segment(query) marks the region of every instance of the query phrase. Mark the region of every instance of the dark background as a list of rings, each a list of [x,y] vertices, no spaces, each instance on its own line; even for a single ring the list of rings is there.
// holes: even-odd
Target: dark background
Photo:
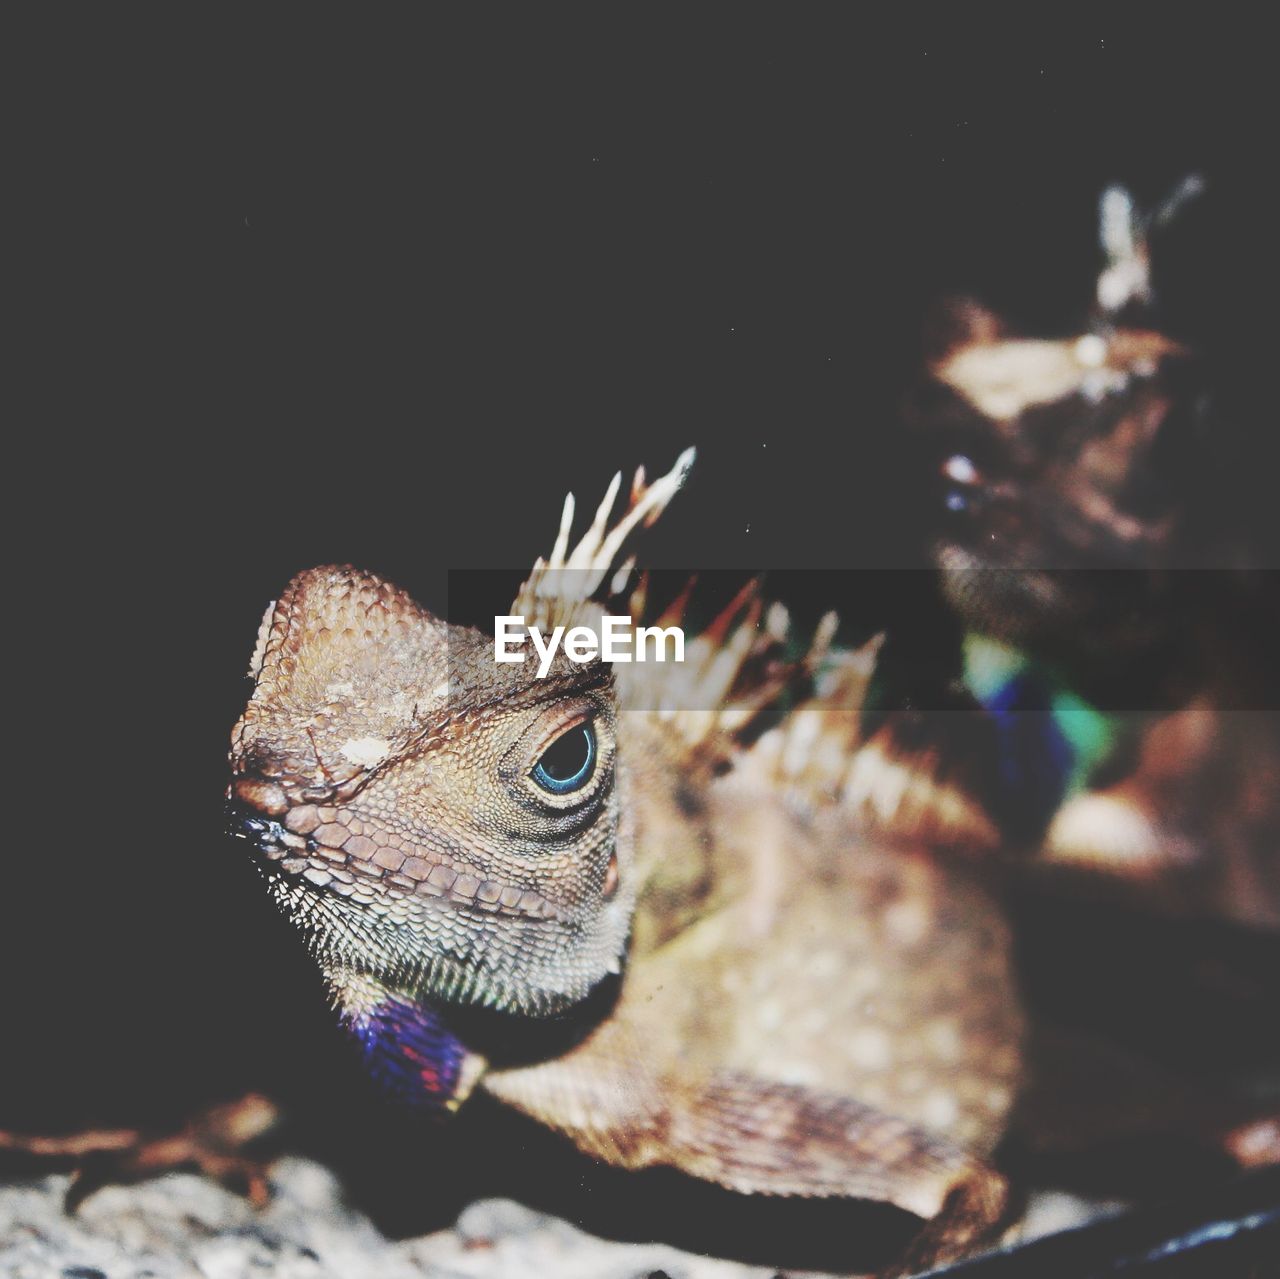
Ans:
[[[336,559],[385,573],[443,612],[447,569],[524,566],[551,546],[563,492],[595,498],[617,466],[665,469],[688,442],[701,451],[694,478],[650,543],[653,562],[704,567],[923,567],[919,487],[894,409],[918,362],[921,315],[940,292],[973,290],[1034,333],[1078,332],[1096,277],[1095,204],[1103,185],[1121,179],[1152,202],[1193,169],[1210,182],[1158,278],[1168,326],[1209,352],[1231,405],[1223,453],[1242,458],[1234,504],[1262,530],[1275,485],[1271,257],[1274,100],[1270,45],[1227,10],[1176,19],[1170,6],[910,9],[889,29],[866,6],[490,9],[477,21],[402,28],[379,11],[222,9],[178,25],[168,11],[66,10],[36,31],[7,21],[8,161],[11,347],[5,384],[9,836],[0,891],[5,1016],[0,1058],[0,1127],[50,1131],[90,1123],[170,1122],[200,1103],[257,1086],[296,1104],[346,1105],[342,1057],[310,963],[259,887],[242,847],[221,834],[226,740],[248,690],[243,676],[261,611],[295,570]],[[917,592],[879,589],[870,573],[832,602],[865,627],[947,627],[926,573]]]

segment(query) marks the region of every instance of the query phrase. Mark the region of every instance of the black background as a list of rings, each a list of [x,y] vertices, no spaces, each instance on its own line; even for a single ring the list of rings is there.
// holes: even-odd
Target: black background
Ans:
[[[1123,179],[1150,202],[1194,169],[1211,184],[1164,278],[1165,322],[1210,351],[1238,408],[1222,447],[1240,452],[1238,506],[1262,523],[1274,484],[1270,251],[1274,99],[1268,42],[1225,9],[1175,19],[1172,6],[909,9],[889,29],[866,6],[490,8],[472,21],[401,27],[386,9],[325,12],[222,8],[178,25],[169,11],[67,10],[37,31],[7,24],[8,174],[11,345],[5,382],[8,815],[0,907],[5,982],[0,1127],[38,1129],[167,1120],[252,1085],[290,1101],[343,1079],[317,978],[221,822],[227,736],[248,691],[243,676],[261,610],[296,569],[347,560],[388,575],[443,612],[447,569],[524,566],[551,544],[563,492],[591,500],[618,466],[665,468],[688,442],[701,451],[694,478],[650,543],[655,563],[711,567],[922,567],[918,490],[893,412],[918,359],[921,314],[942,291],[973,290],[1034,333],[1077,332],[1096,276],[1095,201],[1105,183]],[[869,589],[831,602],[867,626],[945,625],[938,610]]]

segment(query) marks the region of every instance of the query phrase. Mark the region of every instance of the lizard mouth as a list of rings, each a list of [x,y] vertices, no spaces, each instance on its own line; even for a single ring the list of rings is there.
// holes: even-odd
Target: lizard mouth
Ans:
[[[334,821],[310,823],[311,814],[292,812],[281,822],[232,792],[227,799],[227,833],[250,842],[260,865],[274,875],[286,876],[317,891],[365,902],[389,898],[439,902],[477,915],[496,914],[538,922],[573,923],[567,911],[535,890],[502,883],[400,850],[380,848],[366,835],[344,833],[342,844],[334,843],[326,828],[336,825]],[[316,810],[316,817],[330,816],[323,810]]]

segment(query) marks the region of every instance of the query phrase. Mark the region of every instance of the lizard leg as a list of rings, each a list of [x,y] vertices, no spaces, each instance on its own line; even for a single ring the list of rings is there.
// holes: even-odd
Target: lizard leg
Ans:
[[[980,1250],[984,1244],[993,1243],[999,1230],[1008,1221],[1010,1202],[1009,1186],[1006,1180],[992,1169],[976,1166],[970,1174],[956,1181],[940,1208],[914,1239],[902,1257],[879,1278],[896,1279],[901,1276],[910,1276],[959,1260]]]
[[[276,1126],[279,1117],[275,1106],[261,1095],[250,1094],[234,1102],[216,1106],[193,1117],[177,1132],[158,1136],[131,1129],[91,1131],[59,1137],[27,1136],[0,1132],[0,1151],[11,1151],[27,1157],[72,1167],[72,1179],[66,1193],[66,1211],[73,1212],[90,1194],[104,1186],[141,1180],[184,1168],[197,1168],[204,1174],[242,1192],[257,1206],[266,1205],[268,1193],[265,1165],[245,1149]]]
[[[483,1085],[494,1096],[566,1135],[583,1152],[626,1169],[665,1165],[744,1194],[857,1199],[892,1204],[928,1221],[904,1264],[919,1268],[965,1256],[994,1234],[1004,1218],[1009,1199],[1005,1178],[976,1158],[924,1130],[843,1095],[724,1072],[701,1079],[649,1075],[634,1064],[644,1058],[615,1056],[603,1065],[597,1036],[585,1049],[550,1062],[488,1074]]]

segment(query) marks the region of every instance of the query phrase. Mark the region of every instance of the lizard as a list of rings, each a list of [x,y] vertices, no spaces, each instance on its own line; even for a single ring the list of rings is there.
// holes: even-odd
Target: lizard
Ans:
[[[1276,620],[1263,576],[1182,572],[1201,564],[1247,564],[1219,513],[1202,516],[1195,507],[1216,467],[1211,368],[1197,351],[1161,330],[1151,275],[1153,234],[1204,187],[1192,176],[1153,213],[1143,214],[1123,187],[1109,187],[1100,200],[1100,240],[1104,255],[1091,321],[1082,333],[1044,339],[1019,334],[985,306],[966,299],[949,305],[923,379],[907,400],[905,420],[940,464],[939,520],[932,550],[944,593],[965,627],[962,681],[999,727],[1003,800],[996,803],[1007,839],[1030,848],[1036,867],[1178,915],[1210,915],[1265,930],[1280,925],[1280,813],[1273,796],[1280,769],[1280,731],[1266,687]]]
[[[1005,920],[995,895],[960,850],[993,834],[957,791],[922,797],[861,750],[857,711],[874,652],[834,648],[830,616],[796,658],[785,608],[766,605],[753,584],[690,643],[679,666],[575,664],[560,651],[541,680],[528,664],[497,664],[491,636],[435,618],[396,585],[347,565],[303,571],[266,610],[251,663],[253,691],[232,736],[228,803],[279,907],[306,938],[338,1015],[373,1075],[393,1096],[443,1118],[479,1089],[561,1134],[589,1156],[626,1169],[665,1166],[743,1194],[872,1200],[905,1209],[925,1222],[896,1274],[964,1255],[990,1238],[1008,1215],[1009,1185],[989,1160],[1016,1098],[1023,1028]],[[647,581],[621,553],[636,527],[652,522],[684,483],[693,450],[652,484],[638,471],[623,516],[610,525],[620,474],[573,551],[571,494],[551,556],[539,559],[508,612],[549,627],[599,619],[606,610],[643,614]],[[684,617],[686,591],[658,621]]]

